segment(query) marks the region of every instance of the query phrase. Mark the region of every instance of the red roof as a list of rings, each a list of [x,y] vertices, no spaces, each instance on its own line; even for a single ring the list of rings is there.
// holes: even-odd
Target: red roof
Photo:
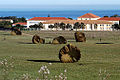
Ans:
[[[62,17],[36,17],[29,19],[30,20],[70,20],[68,18]]]
[[[120,21],[120,17],[104,17],[97,20],[101,20],[114,21]]]
[[[95,15],[91,13],[86,13],[88,14],[85,14],[77,18],[100,18],[100,17]]]
[[[23,25],[27,25],[27,23],[25,22],[17,22],[19,23],[15,23],[12,25],[17,25],[18,24]]]

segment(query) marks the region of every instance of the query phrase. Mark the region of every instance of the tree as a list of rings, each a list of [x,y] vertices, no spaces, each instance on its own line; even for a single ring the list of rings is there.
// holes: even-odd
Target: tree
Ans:
[[[12,26],[11,22],[7,21],[1,21],[0,24],[0,28],[11,28]]]
[[[116,24],[115,23],[112,27],[114,31],[115,29],[118,30],[120,29],[120,25]]]
[[[7,17],[0,17],[0,19],[9,19],[13,20],[13,23],[22,22],[27,22],[26,18],[23,17],[19,18],[15,17],[17,16],[9,16]]]
[[[26,27],[19,24],[18,23],[15,27],[14,25],[14,28],[22,30],[21,29],[25,28]]]
[[[34,28],[33,25],[28,26],[31,28]]]
[[[68,19],[73,20],[72,18],[68,17]]]
[[[80,27],[81,29],[85,29],[85,24],[81,22]]]
[[[120,17],[118,14],[114,14],[116,15],[110,16],[113,17]]]
[[[30,26],[30,28],[35,28],[37,30],[38,27],[39,29],[43,28],[43,24],[40,22],[39,24],[35,24]]]
[[[51,30],[55,27],[53,25],[50,25],[48,26]]]
[[[36,24],[35,23],[34,27],[37,31],[37,27],[38,28],[40,27]]]
[[[21,22],[27,22],[25,17],[21,17]]]
[[[38,28],[43,28],[43,23],[40,22],[38,25]]]
[[[76,32],[77,30],[80,26],[80,23],[78,22],[77,21],[74,25],[74,29],[76,29]]]
[[[19,29],[21,28],[21,25],[19,24],[18,23],[15,27]]]
[[[70,29],[68,28],[72,29],[72,25],[69,24],[69,22],[66,26],[67,29]]]
[[[108,16],[103,16],[106,17],[110,17]]]
[[[97,26],[99,25],[95,24],[94,27],[94,29],[97,29]]]
[[[50,17],[50,14],[48,14],[48,17]]]
[[[56,27],[56,31],[59,26],[59,23],[55,23],[54,26],[55,29]]]
[[[38,29],[39,27],[36,23],[35,25],[31,25],[30,28],[35,28],[37,31],[37,27]]]
[[[62,22],[61,24],[60,22],[60,28],[62,28],[62,30],[65,30],[66,25],[64,25],[66,24]]]

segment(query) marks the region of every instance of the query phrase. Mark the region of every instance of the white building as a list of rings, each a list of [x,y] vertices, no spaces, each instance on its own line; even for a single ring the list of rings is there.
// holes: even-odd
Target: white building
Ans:
[[[120,24],[120,17],[104,17],[97,20],[102,20],[112,22],[115,24]]]
[[[49,27],[49,25],[54,25],[56,23],[63,23],[72,25],[72,30],[74,26],[74,25],[76,22],[83,23],[84,23],[85,27],[84,25],[84,29],[81,28],[77,30],[91,31],[112,31],[112,27],[113,23],[111,22],[106,21],[94,20],[60,20],[62,21],[58,20],[49,20],[51,21],[43,22],[43,23],[45,27],[45,30],[51,30]],[[53,30],[57,30],[56,29],[53,28]],[[58,30],[62,30],[60,29],[59,29]],[[75,29],[74,28],[74,30],[75,30]]]
[[[91,13],[86,13],[88,14],[85,14],[77,18],[77,20],[96,20],[100,19],[100,17],[95,15]]]
[[[45,22],[51,20],[70,20],[68,18],[62,17],[33,17],[35,18],[30,18],[32,19],[27,20],[27,28],[30,28],[28,27],[32,25],[39,24],[41,22]]]
[[[35,17],[28,20],[27,21],[27,28],[29,28],[29,26],[37,24],[41,23],[39,22],[43,23],[43,28],[44,26],[43,30],[63,30],[59,28],[61,27],[57,28],[59,29],[53,28],[49,28],[49,25],[54,25],[56,23],[65,23],[66,25],[69,24],[71,25],[73,30],[76,30],[74,28],[74,24],[77,22],[81,23],[79,24],[84,23],[85,27],[84,25],[84,28],[79,28],[78,30],[93,31],[112,31],[112,28],[113,22],[111,22],[103,20],[97,20],[101,18],[100,17],[95,15],[91,13],[88,13],[82,16],[78,17],[78,20],[71,20],[64,17]],[[67,29],[69,30],[72,28]]]

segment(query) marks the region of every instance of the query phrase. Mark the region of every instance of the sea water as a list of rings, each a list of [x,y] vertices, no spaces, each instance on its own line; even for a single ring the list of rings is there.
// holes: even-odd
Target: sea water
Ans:
[[[114,14],[120,15],[120,10],[73,10],[69,11],[65,10],[67,11],[63,10],[65,11],[0,11],[0,16],[2,17],[9,16],[24,17],[28,19],[32,18],[33,17],[48,17],[46,16],[50,15],[50,17],[64,17],[68,18],[69,17],[74,19],[78,19],[76,18],[87,13],[92,13],[96,15],[101,17],[105,16],[109,16],[116,15]]]

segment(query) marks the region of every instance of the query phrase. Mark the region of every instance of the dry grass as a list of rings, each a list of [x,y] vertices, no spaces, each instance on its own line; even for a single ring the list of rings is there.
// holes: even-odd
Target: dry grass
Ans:
[[[39,70],[42,65],[47,65],[51,62],[52,64],[49,68],[51,72],[51,76],[58,74],[66,69],[67,69],[67,73],[66,75],[68,78],[68,80],[100,80],[102,76],[99,76],[100,69],[105,70],[111,75],[106,79],[109,80],[119,80],[120,78],[120,32],[84,32],[86,35],[87,41],[84,43],[76,43],[74,37],[74,32],[72,31],[57,31],[59,32],[53,31],[32,31],[30,32],[24,31],[25,34],[29,34],[28,35],[16,36],[11,36],[9,31],[0,31],[0,60],[4,59],[2,58],[7,58],[11,56],[14,58],[14,66],[15,68],[9,74],[8,78],[11,80],[14,78],[19,77],[20,75],[28,73],[29,74],[34,78],[36,78],[38,75],[37,71]],[[59,50],[65,45],[63,44],[56,45],[48,44],[42,44],[40,45],[36,44],[32,44],[32,35],[36,34],[36,32],[40,36],[44,38],[45,38],[46,42],[52,41],[54,37],[61,36],[61,35],[65,37],[68,41],[68,44],[71,43],[79,48],[81,52],[81,59],[76,63],[60,63],[58,58]],[[2,80],[3,77],[0,73],[0,80]],[[100,42],[100,38],[101,38],[101,42]],[[95,44],[97,43],[101,43],[99,44]],[[12,60],[7,60],[10,61]],[[0,69],[1,71],[1,66]]]

